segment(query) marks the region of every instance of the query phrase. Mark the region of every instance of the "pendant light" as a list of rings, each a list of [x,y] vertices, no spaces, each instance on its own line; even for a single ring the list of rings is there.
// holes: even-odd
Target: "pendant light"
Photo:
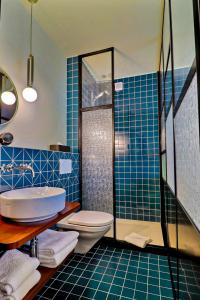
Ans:
[[[33,24],[32,20],[33,10],[33,4],[37,3],[38,0],[28,0],[28,1],[31,5],[31,12],[30,31],[30,54],[27,61],[27,87],[25,88],[24,89],[22,93],[24,99],[28,102],[33,102],[37,100],[37,91],[33,88],[34,74],[34,57],[32,54],[32,30]]]

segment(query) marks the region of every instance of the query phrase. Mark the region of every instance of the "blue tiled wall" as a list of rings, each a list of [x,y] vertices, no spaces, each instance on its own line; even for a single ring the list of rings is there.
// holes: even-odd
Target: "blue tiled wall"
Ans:
[[[123,82],[123,91],[119,92],[115,92],[115,123],[116,145],[115,149],[116,153],[115,167],[116,189],[116,195],[117,217],[119,218],[156,221],[160,221],[160,197],[159,178],[160,174],[159,161],[159,138],[158,115],[158,101],[157,78],[157,73],[125,78],[116,80],[118,82]]]
[[[157,75],[154,73],[145,75],[120,79],[115,81],[122,81],[124,85],[123,92],[115,92],[115,116],[116,152],[115,173],[116,181],[116,196],[117,218],[160,221],[160,201],[159,178],[159,142],[158,119],[158,104]],[[69,58],[67,61],[67,86],[68,90],[67,107],[68,111],[67,116],[67,144],[77,147],[78,143],[78,136],[77,132],[78,120],[78,93],[73,93],[73,91],[77,91],[78,87],[77,80],[78,73],[77,58]]]
[[[0,147],[0,165],[13,163],[12,164],[16,165],[25,164],[30,164],[33,166],[35,173],[35,177],[33,178],[30,171],[21,172],[21,171],[14,170],[13,173],[0,173],[0,189],[3,190],[26,187],[39,186],[50,186],[61,187],[65,189],[67,195],[66,200],[71,202],[75,201],[79,201],[79,155],[75,153],[67,153],[52,151],[30,149],[10,147],[6,147],[2,146],[4,147]],[[73,170],[71,174],[59,175],[59,159],[72,159],[72,166]]]
[[[71,146],[72,152],[74,153],[78,153],[78,111],[79,107],[78,102],[79,104],[78,85],[78,57],[67,58],[67,145]]]

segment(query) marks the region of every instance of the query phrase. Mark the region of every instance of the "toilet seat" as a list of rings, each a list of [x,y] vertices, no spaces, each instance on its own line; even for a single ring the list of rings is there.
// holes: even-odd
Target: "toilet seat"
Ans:
[[[87,226],[92,227],[100,227],[104,226],[109,225],[113,222],[113,217],[111,214],[103,212],[97,211],[89,211],[83,210],[71,215],[72,216],[68,219],[68,223],[75,225]]]
[[[107,230],[107,228],[109,228],[113,221],[113,216],[107,213],[103,213],[94,211],[81,211],[77,213],[73,213],[65,218],[58,222],[57,225],[60,228],[71,230],[81,231],[88,232],[101,232]],[[93,219],[96,217],[96,220]],[[96,225],[99,224],[99,226]],[[89,225],[84,225],[87,224]]]
[[[78,225],[70,224],[67,222],[62,222],[60,225],[59,223],[61,222],[57,223],[57,225],[60,229],[61,228],[69,230],[84,232],[91,232],[89,233],[101,232],[106,230],[108,230],[106,229],[110,227],[110,225],[98,227],[91,227]]]
[[[113,217],[111,214],[97,211],[79,211],[68,216],[63,219],[57,223],[58,230],[65,231],[73,230],[74,231],[78,231],[79,233],[78,243],[75,249],[75,253],[79,253],[84,254],[88,252],[110,229],[112,226],[113,221]]]

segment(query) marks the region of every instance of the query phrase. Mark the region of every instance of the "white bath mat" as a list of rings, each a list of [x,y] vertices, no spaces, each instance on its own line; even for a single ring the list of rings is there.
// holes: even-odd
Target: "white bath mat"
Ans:
[[[125,237],[125,241],[126,241],[137,246],[141,248],[145,248],[147,244],[150,244],[148,243],[153,242],[151,241],[153,240],[148,237],[140,235],[136,233],[133,232]]]

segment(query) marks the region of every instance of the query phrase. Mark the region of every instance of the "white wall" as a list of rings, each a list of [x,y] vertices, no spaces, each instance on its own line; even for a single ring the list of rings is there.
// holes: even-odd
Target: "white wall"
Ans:
[[[26,83],[26,61],[29,54],[29,29],[30,17],[29,13],[20,2],[20,0],[7,0],[2,2],[2,14],[0,22],[0,68],[6,71],[14,82],[19,96],[19,107],[16,115],[12,121],[8,124],[0,127],[0,132],[8,131],[14,135],[14,141],[12,146],[24,147],[42,149],[48,149],[49,145],[57,142],[66,143],[66,65],[64,55],[42,29],[39,25],[34,22],[33,41],[33,53],[35,57],[35,80],[34,84],[38,92],[38,100],[33,105],[24,101],[21,95]],[[35,5],[33,10],[37,11],[37,5]]]

